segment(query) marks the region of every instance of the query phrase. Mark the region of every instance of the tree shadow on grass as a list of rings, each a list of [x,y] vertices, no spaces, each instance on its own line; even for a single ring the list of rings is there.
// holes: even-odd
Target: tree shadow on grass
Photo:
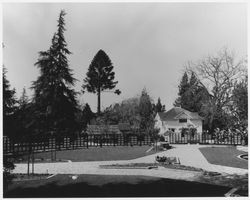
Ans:
[[[19,186],[8,191],[4,196],[6,198],[21,198],[42,197],[46,198],[53,197],[216,197],[223,196],[232,188],[226,187],[194,182],[176,180],[168,179],[159,179],[155,180],[140,181],[135,184],[125,182],[115,183],[109,183],[101,185],[95,185],[84,182],[75,183],[71,183],[66,185],[58,185],[56,181],[51,182],[37,187],[25,187]]]

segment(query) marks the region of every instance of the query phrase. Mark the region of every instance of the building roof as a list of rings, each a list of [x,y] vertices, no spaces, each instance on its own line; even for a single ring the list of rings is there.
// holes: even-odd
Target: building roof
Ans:
[[[87,133],[90,134],[122,134],[122,132],[126,131],[130,131],[131,129],[130,125],[128,124],[130,123],[120,123],[117,125],[88,125],[87,128]]]
[[[185,118],[192,119],[198,119],[203,120],[203,118],[196,112],[191,112],[180,107],[175,107],[166,112],[160,112],[158,113],[161,120],[164,121],[175,120],[179,119],[184,118],[185,115]]]
[[[87,133],[90,134],[121,134],[121,130],[120,132],[118,125],[88,125],[87,128]]]
[[[118,126],[119,130],[122,131],[130,131],[131,129],[131,127],[129,123],[119,123]]]

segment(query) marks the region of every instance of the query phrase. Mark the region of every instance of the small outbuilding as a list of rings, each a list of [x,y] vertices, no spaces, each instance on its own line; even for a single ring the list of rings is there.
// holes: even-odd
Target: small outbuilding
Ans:
[[[129,124],[127,123],[120,123],[116,125],[88,125],[86,130],[87,134],[93,135],[110,134],[114,134],[118,135],[127,134],[131,132],[131,128]]]

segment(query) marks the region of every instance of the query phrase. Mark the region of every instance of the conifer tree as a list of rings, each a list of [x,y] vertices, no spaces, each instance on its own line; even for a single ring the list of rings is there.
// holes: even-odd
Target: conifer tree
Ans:
[[[155,110],[156,114],[158,112],[164,112],[165,110],[165,105],[163,105],[161,104],[161,100],[159,96],[156,106],[155,104]]]
[[[153,123],[154,125],[154,112],[152,102],[150,97],[147,92],[145,88],[144,88],[141,94],[141,96],[139,102],[139,113],[141,120],[140,125],[140,129],[142,130],[146,130],[152,126]]]
[[[183,107],[181,108],[186,108],[187,100],[188,97],[187,92],[189,88],[189,82],[187,73],[185,72],[178,87],[179,89],[178,96],[179,96],[176,100],[174,104],[174,106]]]
[[[5,67],[3,65],[3,135],[13,135],[13,126],[14,122],[13,121],[13,117],[16,107],[15,105],[17,101],[15,97],[15,89],[12,89],[11,90],[9,81],[7,79],[6,75],[7,71]]]
[[[22,94],[18,102],[19,102],[19,106],[22,107],[28,106],[26,105],[29,103],[29,99],[26,92],[26,88],[24,86]]]
[[[45,127],[44,131],[49,132],[53,131],[56,134],[72,134],[74,131],[74,127],[76,127],[75,114],[77,110],[76,93],[71,87],[74,86],[75,79],[73,77],[72,71],[69,67],[67,56],[72,53],[67,49],[67,44],[64,37],[65,26],[65,22],[64,17],[66,14],[64,10],[62,10],[59,15],[57,32],[53,35],[51,47],[47,51],[43,51],[39,52],[39,59],[35,64],[40,70],[40,75],[37,80],[33,84],[33,89],[35,90],[34,101],[35,108],[36,114],[36,124],[42,131]]]
[[[157,129],[155,129],[155,115],[153,107],[152,101],[145,88],[144,88],[141,94],[139,102],[139,106],[138,111],[139,109],[140,123],[140,134],[145,133],[150,136],[151,136],[152,139],[155,140],[158,138],[158,134],[159,130]]]
[[[191,72],[190,82],[189,83],[191,87],[194,87],[198,85],[198,80],[194,72]]]
[[[189,96],[188,103],[188,107],[189,111],[195,112],[199,112],[201,115],[201,110],[204,103],[208,97],[207,92],[203,85],[200,84],[200,82],[194,72],[192,70],[189,83],[188,98]]]
[[[207,94],[206,90],[203,85],[200,84],[200,82],[193,71],[191,71],[191,75],[189,80],[186,71],[184,74],[180,83],[179,88],[179,94],[178,92],[179,97],[176,100],[174,105],[177,106],[179,106],[189,111],[194,112],[201,112],[202,106],[205,101],[206,97],[207,99]]]
[[[33,112],[32,101],[31,103],[27,95],[25,87],[24,86],[23,91],[18,101],[18,107],[16,112],[15,115],[17,121],[16,123],[16,127],[18,134],[16,138],[19,139],[19,138],[28,136],[33,131],[28,128],[30,128],[29,126],[33,120],[34,114],[33,116]]]
[[[114,67],[110,59],[106,53],[102,50],[99,50],[95,56],[94,57],[88,69],[88,71],[86,75],[87,76],[84,80],[84,83],[82,87],[83,89],[83,93],[86,90],[91,93],[97,94],[98,99],[97,108],[97,113],[100,114],[101,102],[101,92],[108,90],[111,90],[115,88],[118,82],[119,81],[114,81],[115,77],[115,73],[113,70]],[[115,90],[114,94],[115,93],[119,95],[121,93],[119,90]]]

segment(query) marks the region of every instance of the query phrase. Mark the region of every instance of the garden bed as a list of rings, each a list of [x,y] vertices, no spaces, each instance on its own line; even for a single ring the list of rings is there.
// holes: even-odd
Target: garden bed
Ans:
[[[47,162],[51,163],[64,162],[68,162],[68,160],[64,160],[60,159],[53,160],[50,158],[45,159],[43,158],[36,158],[35,160],[34,158],[34,163],[49,163]],[[20,158],[17,160],[15,160],[15,163],[27,163],[27,158]],[[31,164],[31,161],[30,162]]]
[[[200,168],[197,168],[189,166],[171,164],[157,163],[132,163],[128,164],[120,164],[104,165],[100,165],[100,168],[111,169],[157,169],[158,167],[162,167],[171,169],[184,170],[192,171],[203,172],[204,175],[209,176],[215,176],[220,175],[219,173],[215,172],[209,172],[204,170]]]
[[[30,175],[19,173],[17,174],[13,174],[13,178],[12,180],[13,182],[20,181],[24,181],[39,180],[47,179],[51,176],[53,175],[51,174],[30,174]]]

